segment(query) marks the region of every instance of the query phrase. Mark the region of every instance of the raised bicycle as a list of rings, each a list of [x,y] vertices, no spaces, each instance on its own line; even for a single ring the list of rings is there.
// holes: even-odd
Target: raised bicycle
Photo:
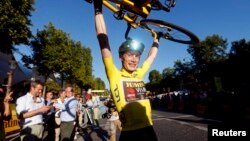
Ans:
[[[127,29],[125,33],[125,37],[127,40],[131,27],[135,28],[139,27],[147,31],[161,33],[161,38],[163,38],[172,41],[184,44],[194,44],[199,43],[199,39],[195,34],[188,30],[182,27],[176,25],[172,23],[164,21],[157,19],[147,19],[152,9],[153,10],[162,10],[166,12],[170,12],[170,9],[175,6],[176,2],[176,0],[165,0],[164,4],[159,0],[101,0],[103,1],[103,5],[113,12],[114,13],[114,17],[119,20],[125,20],[128,24]],[[84,0],[90,3],[94,2],[92,0]]]

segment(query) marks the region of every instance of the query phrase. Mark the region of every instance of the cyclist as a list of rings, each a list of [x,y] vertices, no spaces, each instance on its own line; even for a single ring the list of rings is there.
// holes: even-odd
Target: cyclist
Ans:
[[[102,12],[102,1],[98,0],[94,0],[95,19],[95,23],[96,31],[106,72],[110,85],[111,94],[117,109],[119,113],[120,119],[122,123],[122,130],[120,136],[120,141],[136,140],[151,141],[156,141],[157,137],[155,132],[153,126],[150,103],[148,99],[145,99],[145,94],[146,92],[145,85],[143,82],[143,77],[150,67],[154,60],[157,55],[160,35],[154,32],[152,33],[153,37],[153,43],[148,55],[142,66],[143,67],[138,68],[140,57],[144,49],[144,45],[135,41],[136,40],[129,39],[122,43],[119,49],[119,56],[122,63],[122,68],[119,70],[114,64],[110,48],[108,37],[106,30],[106,26]]]

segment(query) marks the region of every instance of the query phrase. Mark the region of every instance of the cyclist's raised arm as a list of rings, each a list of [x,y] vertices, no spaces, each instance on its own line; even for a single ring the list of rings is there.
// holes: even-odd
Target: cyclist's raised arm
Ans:
[[[94,0],[94,4],[95,20],[95,24],[96,32],[100,47],[102,55],[103,58],[112,56],[109,44],[108,35],[107,37],[106,27],[103,14],[102,13],[102,0]]]
[[[152,32],[153,40],[152,46],[150,50],[146,59],[146,60],[150,66],[152,64],[158,52],[159,41],[160,35],[158,33],[154,32]]]

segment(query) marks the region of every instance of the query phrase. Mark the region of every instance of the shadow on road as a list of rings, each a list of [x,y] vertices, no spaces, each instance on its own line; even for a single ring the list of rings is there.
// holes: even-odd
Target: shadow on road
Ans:
[[[84,141],[96,141],[98,140],[103,141],[107,141],[108,135],[107,131],[105,130],[101,127],[89,127],[81,129],[80,129],[79,133],[79,137],[80,135]],[[81,140],[80,138],[77,139]]]

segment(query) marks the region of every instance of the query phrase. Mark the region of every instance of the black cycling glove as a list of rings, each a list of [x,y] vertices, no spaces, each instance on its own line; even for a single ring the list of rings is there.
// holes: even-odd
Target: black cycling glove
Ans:
[[[158,32],[152,31],[151,34],[152,32],[152,37],[157,39],[160,40],[161,36],[162,38],[164,34],[162,32]]]
[[[95,14],[102,13],[102,0],[93,0],[94,4],[94,6]]]

